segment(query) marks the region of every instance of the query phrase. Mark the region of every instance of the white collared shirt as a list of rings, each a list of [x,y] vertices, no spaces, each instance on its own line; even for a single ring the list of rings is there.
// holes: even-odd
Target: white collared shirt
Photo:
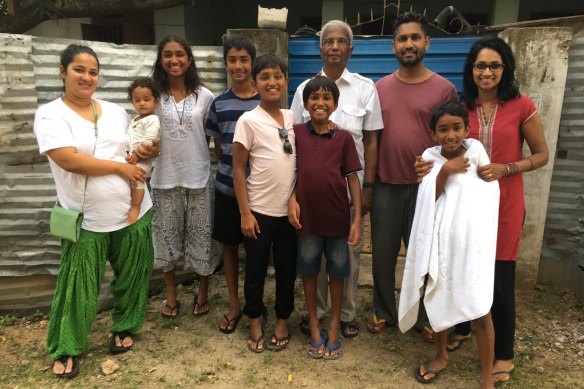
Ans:
[[[351,73],[345,68],[340,78],[335,81],[340,93],[338,107],[336,111],[330,116],[330,120],[351,133],[355,142],[360,162],[363,167],[365,167],[363,137],[363,131],[375,131],[383,128],[383,123],[378,95],[374,84],[371,79],[364,77],[357,73]],[[304,123],[310,120],[310,115],[304,108],[302,96],[304,88],[310,79],[309,79],[300,84],[296,91],[290,108],[294,114],[295,123]],[[358,173],[361,184],[363,181],[363,171]],[[323,68],[320,73],[325,77],[326,75]]]

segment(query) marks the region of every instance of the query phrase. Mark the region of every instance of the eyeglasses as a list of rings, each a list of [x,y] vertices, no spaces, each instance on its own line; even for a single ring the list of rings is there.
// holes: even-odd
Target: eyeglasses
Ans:
[[[283,147],[284,151],[288,154],[293,154],[293,149],[288,137],[288,133],[286,129],[282,128],[278,128],[279,133],[279,137],[284,140]]]
[[[475,63],[473,64],[473,68],[479,72],[483,72],[484,71],[488,68],[492,71],[490,72],[496,72],[502,70],[504,66],[504,64],[496,62],[490,63],[492,64],[488,64],[481,62],[479,63]]]
[[[336,40],[331,38],[327,38],[322,41],[321,46],[327,48],[333,47],[336,43],[339,47],[340,48],[347,48],[352,44],[349,40],[342,38]]]

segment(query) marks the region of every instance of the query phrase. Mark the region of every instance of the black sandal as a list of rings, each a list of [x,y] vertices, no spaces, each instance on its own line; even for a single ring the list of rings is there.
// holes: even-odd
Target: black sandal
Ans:
[[[161,317],[167,319],[176,319],[179,313],[180,305],[180,301],[177,300],[175,306],[170,306],[169,304],[165,304],[165,308],[166,308],[171,312],[169,313],[165,313],[164,310],[161,313]]]
[[[193,316],[198,317],[205,315],[209,313],[208,300],[201,303],[198,302],[198,298],[199,294],[198,293],[194,295],[193,308],[192,312]],[[204,306],[208,306],[206,310],[201,310],[202,306],[203,308]],[[195,310],[199,310],[196,313]]]
[[[125,338],[133,338],[133,333],[126,331],[121,332],[116,332],[112,333],[109,344],[109,350],[111,354],[119,354],[127,352],[131,349],[133,344],[130,346],[124,346],[122,345],[117,347],[115,338],[118,337],[121,344]]]
[[[64,368],[64,372],[60,374],[55,373],[56,377],[60,378],[64,378],[71,379],[75,377],[79,374],[80,369],[79,358],[78,356],[64,355],[57,359],[58,362],[62,364]],[[72,357],[72,369],[69,373],[65,373],[67,367],[68,359]]]
[[[230,334],[236,331],[239,322],[243,315],[243,312],[240,312],[240,314],[233,318],[229,319],[227,315],[223,315],[226,322],[226,325],[223,329],[219,323],[218,326],[219,331],[225,334]]]
[[[299,324],[300,332],[308,336],[311,336],[310,326],[309,322],[309,318],[308,315],[302,315],[301,320]]]
[[[355,320],[349,321],[342,321],[341,319],[340,324],[341,332],[344,338],[353,338],[359,335],[360,330],[358,325],[356,321]],[[356,330],[356,332],[354,331],[349,331],[352,330]]]

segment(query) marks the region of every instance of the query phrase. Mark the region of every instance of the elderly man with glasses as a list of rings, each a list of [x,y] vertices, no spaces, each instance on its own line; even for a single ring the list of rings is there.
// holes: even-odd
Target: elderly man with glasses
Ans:
[[[340,92],[338,107],[329,119],[341,128],[350,132],[355,142],[359,158],[364,170],[358,174],[362,186],[362,214],[369,212],[372,202],[372,191],[377,165],[377,131],[383,127],[378,95],[372,80],[355,73],[350,73],[346,67],[353,50],[353,34],[350,26],[340,20],[331,20],[323,26],[320,35],[320,52],[324,68],[317,74],[327,77],[335,82]],[[344,337],[354,337],[358,335],[359,328],[355,320],[356,314],[356,295],[358,283],[360,255],[363,244],[362,238],[359,245],[349,247],[350,267],[350,274],[345,280],[342,301],[340,328]],[[318,281],[317,318],[321,321],[328,311],[327,297],[328,283],[326,272],[321,269]],[[291,107],[296,123],[307,122],[311,118],[304,108],[302,94],[308,79],[297,88]],[[310,334],[308,318],[304,316],[300,325],[302,333]]]

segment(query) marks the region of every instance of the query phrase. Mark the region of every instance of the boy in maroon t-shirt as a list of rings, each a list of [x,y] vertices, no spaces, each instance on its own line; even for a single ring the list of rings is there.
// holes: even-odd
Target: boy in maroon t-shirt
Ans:
[[[338,359],[342,354],[342,345],[340,337],[340,316],[344,279],[349,273],[348,245],[356,245],[360,240],[361,206],[359,179],[356,172],[362,170],[353,138],[349,132],[338,128],[328,119],[338,106],[339,90],[335,83],[326,77],[319,76],[307,83],[303,92],[304,107],[309,112],[311,120],[304,124],[294,124],[297,156],[297,178],[296,187],[289,201],[289,221],[297,229],[298,241],[297,272],[302,275],[306,302],[310,325],[311,339],[308,354],[313,358]],[[320,329],[316,313],[317,278],[323,253],[327,261],[332,312],[329,330]],[[354,220],[350,223],[350,203],[347,193],[348,186],[354,209]]]

